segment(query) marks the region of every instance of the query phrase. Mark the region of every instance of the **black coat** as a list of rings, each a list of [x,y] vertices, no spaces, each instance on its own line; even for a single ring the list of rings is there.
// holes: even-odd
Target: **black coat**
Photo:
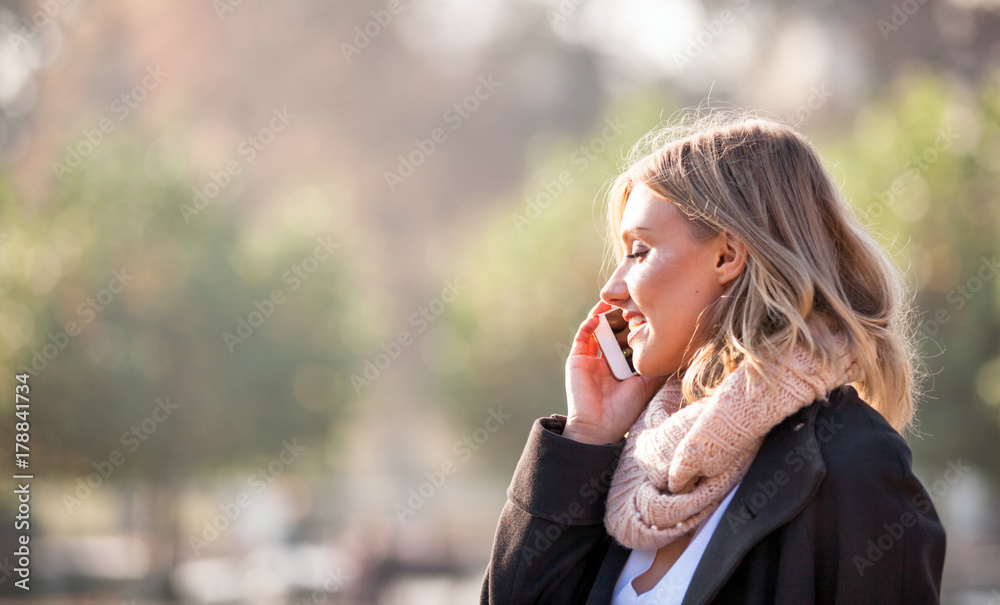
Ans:
[[[904,439],[847,384],[782,421],[769,432],[716,529],[693,576],[683,602],[741,604],[876,603],[880,605],[938,603],[945,551],[945,534],[928,493],[911,471],[911,453]],[[607,604],[630,551],[609,537],[603,525],[607,489],[625,442],[602,446],[579,443],[561,436],[565,416],[537,419],[514,474],[495,537],[492,556],[482,587],[481,604],[546,603]]]

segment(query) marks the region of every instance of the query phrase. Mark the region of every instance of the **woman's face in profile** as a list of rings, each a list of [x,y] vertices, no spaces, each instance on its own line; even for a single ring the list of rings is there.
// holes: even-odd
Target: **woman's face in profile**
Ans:
[[[630,324],[629,344],[633,350],[633,361],[636,371],[645,376],[662,376],[670,374],[687,364],[698,343],[693,341],[685,358],[685,351],[694,334],[699,316],[705,308],[720,297],[724,290],[717,269],[725,248],[725,237],[723,233],[700,243],[690,235],[687,224],[688,220],[676,206],[657,195],[645,184],[637,184],[627,199],[621,222],[619,234],[626,256],[601,291],[601,298],[606,302],[622,309],[625,318]]]

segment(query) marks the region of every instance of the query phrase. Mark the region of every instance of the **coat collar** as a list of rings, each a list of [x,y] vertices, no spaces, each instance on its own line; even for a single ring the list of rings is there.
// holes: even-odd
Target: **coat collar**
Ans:
[[[814,495],[825,475],[825,466],[820,453],[820,444],[828,440],[828,436],[817,427],[817,416],[822,408],[830,406],[830,399],[817,401],[793,414],[774,427],[768,434],[742,480],[703,554],[702,561],[711,561],[711,565],[699,565],[695,571],[683,601],[684,605],[708,602],[727,581],[747,552],[767,535],[797,515]],[[612,541],[587,602],[591,605],[610,603],[614,587],[629,555],[629,550],[609,537]],[[829,397],[841,395],[836,388]]]

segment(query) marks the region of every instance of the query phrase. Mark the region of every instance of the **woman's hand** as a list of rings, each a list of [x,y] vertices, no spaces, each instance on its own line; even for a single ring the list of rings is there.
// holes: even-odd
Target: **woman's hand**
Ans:
[[[568,405],[567,421],[562,435],[580,442],[595,444],[616,443],[621,440],[649,401],[667,377],[652,378],[636,375],[622,381],[615,379],[605,359],[598,356],[601,350],[593,334],[599,322],[599,314],[614,307],[602,301],[591,310],[590,317],[582,323],[577,333],[566,363],[566,382]],[[611,327],[620,329],[617,335],[620,341],[627,335],[627,331],[615,321]]]

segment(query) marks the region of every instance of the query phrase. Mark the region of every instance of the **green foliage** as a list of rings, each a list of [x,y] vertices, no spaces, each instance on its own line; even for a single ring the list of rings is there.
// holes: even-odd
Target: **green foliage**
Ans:
[[[239,192],[235,182],[186,223],[180,207],[192,204],[194,182],[159,187],[146,180],[142,162],[144,143],[121,132],[104,143],[100,157],[91,158],[56,185],[47,208],[23,208],[14,201],[8,188],[0,189],[0,213],[6,236],[0,244],[0,381],[11,387],[15,368],[30,368],[32,392],[32,463],[49,471],[91,472],[91,462],[105,460],[114,449],[123,453],[127,462],[118,473],[190,474],[230,465],[245,466],[275,456],[284,440],[298,439],[301,444],[323,441],[352,393],[344,376],[358,364],[346,344],[354,336],[347,297],[357,277],[349,271],[341,250],[319,250],[318,233],[307,236],[291,232],[278,220],[264,220],[256,231],[248,225],[254,217],[237,203]],[[149,421],[160,398],[180,407],[160,423]],[[10,398],[4,398],[2,414],[12,414]],[[270,300],[274,290],[280,290],[279,305]],[[225,341],[224,332],[242,340]]]
[[[1000,240],[1000,189],[998,153],[1000,146],[1000,105],[996,84],[986,83],[973,91],[932,73],[917,73],[893,83],[861,113],[853,129],[824,135],[818,143],[826,158],[836,163],[845,180],[845,191],[859,215],[880,235],[908,276],[921,317],[918,335],[929,375],[924,385],[926,396],[917,415],[926,438],[910,441],[918,460],[939,464],[960,455],[1000,476],[1000,463],[994,451],[1000,429],[999,399],[983,400],[990,391],[990,361],[1000,355],[1000,280],[996,263]]]

